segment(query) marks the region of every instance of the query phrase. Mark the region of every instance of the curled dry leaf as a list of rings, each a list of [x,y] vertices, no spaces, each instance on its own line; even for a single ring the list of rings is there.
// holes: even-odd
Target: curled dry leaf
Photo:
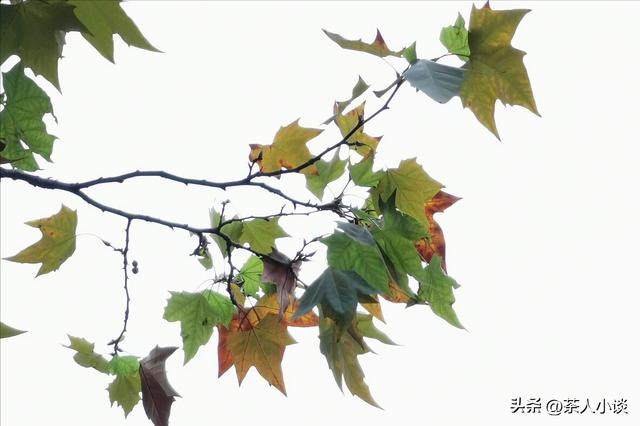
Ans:
[[[287,309],[294,294],[296,286],[297,277],[300,267],[300,261],[294,262],[287,256],[275,249],[268,256],[263,259],[264,267],[262,278],[262,282],[272,282],[276,285],[278,301],[280,307],[279,312],[280,318],[283,318],[284,314]]]
[[[170,384],[166,376],[165,363],[168,358],[178,347],[160,347],[156,346],[149,354],[149,355],[141,360],[139,371],[140,375],[143,405],[148,418],[152,421],[155,426],[167,426],[172,404],[176,396],[180,396]]]

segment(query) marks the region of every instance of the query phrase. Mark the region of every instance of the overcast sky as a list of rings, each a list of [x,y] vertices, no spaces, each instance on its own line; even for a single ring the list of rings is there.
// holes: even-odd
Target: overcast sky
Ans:
[[[234,370],[217,379],[216,336],[184,367],[181,349],[166,362],[170,381],[182,396],[172,405],[172,425],[303,423],[310,426],[331,424],[496,425],[630,425],[640,418],[638,326],[640,216],[637,117],[639,59],[636,30],[640,4],[631,2],[494,2],[494,9],[529,8],[512,44],[528,53],[525,59],[541,118],[519,107],[496,106],[496,119],[503,142],[498,142],[456,98],[442,106],[405,85],[386,112],[367,125],[367,134],[384,135],[375,162],[381,167],[395,167],[401,159],[414,157],[452,193],[464,198],[437,219],[446,233],[448,272],[461,284],[454,307],[468,332],[453,328],[424,307],[384,306],[387,323],[378,325],[401,346],[370,345],[377,353],[360,357],[367,381],[383,412],[339,391],[318,348],[317,330],[292,329],[298,344],[287,347],[282,367],[289,397],[282,396],[253,370],[239,389]],[[60,70],[62,97],[47,84],[59,122],[48,127],[57,137],[53,159],[39,175],[72,182],[139,169],[164,170],[190,177],[222,181],[245,176],[249,143],[270,143],[278,128],[300,117],[301,126],[316,127],[330,115],[333,101],[347,98],[359,74],[377,90],[387,85],[405,64],[340,49],[321,32],[322,27],[350,38],[372,39],[378,27],[392,49],[417,41],[419,57],[430,58],[445,53],[437,38],[441,27],[452,24],[458,11],[467,19],[472,2],[249,3],[138,1],[124,7],[161,54],[129,48],[118,39],[115,66],[102,58],[79,36],[68,37]],[[79,211],[77,252],[57,272],[33,279],[38,267],[1,261],[1,320],[30,333],[2,342],[0,423],[9,426],[49,424],[150,425],[140,403],[125,422],[121,408],[109,408],[106,376],[76,365],[66,344],[66,333],[97,342],[96,349],[108,354],[107,342],[119,333],[124,305],[120,258],[90,233],[121,246],[124,220],[102,213],[70,195],[3,181],[1,189],[1,257],[9,257],[39,238],[38,232],[21,223],[56,213],[62,203]],[[142,357],[156,344],[181,346],[179,325],[161,319],[169,291],[197,291],[211,275],[190,256],[196,241],[185,233],[134,222],[131,249],[141,271],[131,282],[132,314],[124,350]],[[206,227],[208,209],[229,197],[234,211],[245,215],[279,210],[280,200],[244,189],[227,193],[143,180],[91,191],[101,201],[121,208]],[[560,414],[510,414],[512,397],[589,401],[628,399],[628,414]],[[331,216],[281,222],[293,238],[280,240],[284,251],[293,254],[303,238],[329,232],[334,225]],[[291,177],[277,183],[302,198],[310,198],[301,178]],[[307,264],[301,276],[310,282],[324,268],[322,255]],[[338,132],[329,125],[312,150],[338,139]],[[369,94],[366,107],[371,112],[380,102]],[[352,190],[350,201],[356,205],[362,194]]]

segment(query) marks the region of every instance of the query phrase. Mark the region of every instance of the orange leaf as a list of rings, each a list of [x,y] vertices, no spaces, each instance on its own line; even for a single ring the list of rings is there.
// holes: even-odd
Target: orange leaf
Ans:
[[[415,242],[415,247],[423,260],[429,263],[434,255],[439,255],[442,259],[442,268],[446,272],[445,250],[446,251],[444,235],[442,229],[432,216],[436,213],[442,212],[459,200],[460,198],[442,191],[439,191],[432,199],[425,203],[425,214],[428,219],[430,239],[425,238]]]

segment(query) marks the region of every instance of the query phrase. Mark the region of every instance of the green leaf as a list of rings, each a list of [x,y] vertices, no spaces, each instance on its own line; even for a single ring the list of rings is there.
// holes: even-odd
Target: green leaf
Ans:
[[[358,301],[358,293],[367,294],[374,294],[379,292],[373,288],[357,274],[352,271],[344,271],[327,268],[305,291],[303,295],[300,299],[298,309],[294,315],[294,319],[300,317],[309,311],[318,304],[322,304],[323,309],[328,309],[332,317],[339,323],[343,325],[350,324],[355,315]]]
[[[17,55],[21,60],[24,66],[31,68],[36,75],[41,75],[59,89],[58,70],[58,60],[62,55],[65,33],[71,31],[81,31],[86,32],[87,30],[73,13],[74,7],[66,2],[26,1],[15,4],[0,4],[0,64],[12,55]]]
[[[386,202],[395,191],[395,201],[398,209],[416,219],[427,228],[428,222],[424,209],[425,202],[429,201],[433,196],[439,192],[443,185],[431,178],[417,162],[415,158],[401,161],[398,168],[387,170],[380,181],[377,187],[373,190],[372,194],[374,202],[377,203],[380,197]]]
[[[383,172],[379,171],[374,172],[372,169],[374,160],[373,155],[365,158],[358,163],[349,165],[349,171],[351,178],[355,184],[364,187],[372,187],[376,186],[383,176]]]
[[[396,233],[402,237],[412,241],[427,237],[428,233],[422,224],[412,217],[404,214],[395,208],[395,196],[393,195],[385,202],[381,200],[379,201],[380,209],[384,219],[384,230],[388,233]]]
[[[359,51],[371,54],[380,57],[393,56],[398,57],[402,57],[402,50],[398,51],[391,51],[386,44],[379,30],[377,30],[376,36],[373,42],[369,43],[364,42],[360,39],[356,40],[348,40],[337,34],[324,30],[323,31],[328,37],[344,49]]]
[[[370,233],[367,228],[347,222],[338,222],[337,227],[343,231],[348,237],[357,242],[361,244],[368,245],[375,245],[375,241]]]
[[[275,246],[275,239],[289,236],[278,224],[279,218],[269,219],[270,220],[260,219],[256,219],[243,222],[242,231],[238,241],[241,244],[248,243],[252,249],[261,254],[269,254]]]
[[[129,18],[121,7],[119,0],[88,1],[84,0],[68,0],[68,3],[75,6],[74,13],[81,23],[87,28],[88,32],[83,32],[83,36],[89,42],[109,61],[114,62],[113,52],[114,50],[113,35],[118,34],[126,44],[143,49],[158,52],[158,50],[149,43],[139,30],[133,21]]]
[[[465,26],[465,21],[459,12],[454,25],[442,28],[440,35],[440,41],[449,52],[457,55],[461,60],[466,61],[469,59],[470,54],[468,36],[468,32]]]
[[[452,278],[445,274],[441,266],[441,258],[435,254],[419,279],[418,300],[422,302],[427,302],[434,313],[444,319],[452,325],[458,328],[464,329],[451,305],[456,301],[452,290],[459,287],[458,283]]]
[[[467,70],[460,94],[463,106],[471,109],[478,120],[499,139],[494,114],[496,100],[500,99],[506,105],[521,105],[539,116],[528,76],[523,62],[524,52],[512,47],[511,42],[518,24],[529,10],[515,10],[493,11],[488,4],[480,9],[472,7],[469,34],[470,57],[468,63],[464,66]]]
[[[206,290],[202,293],[172,292],[165,309],[163,318],[169,322],[180,321],[181,325],[181,334],[185,356],[184,364],[194,357],[200,347],[208,342],[216,325],[221,324],[227,326],[231,320],[235,309],[229,298],[215,292]]]
[[[102,373],[109,374],[110,372],[109,362],[101,355],[94,352],[94,344],[84,339],[68,335],[70,342],[70,344],[66,347],[77,352],[73,357],[76,363],[86,368],[93,368]]]
[[[320,351],[326,358],[329,367],[332,371],[337,384],[342,389],[343,378],[350,392],[373,406],[380,408],[371,395],[368,385],[364,381],[364,374],[357,358],[359,356],[369,351],[368,348],[364,347],[349,333],[342,333],[341,328],[336,322],[329,318],[321,316],[319,325],[320,335]]]
[[[356,317],[356,327],[362,336],[378,340],[383,343],[390,345],[397,345],[389,337],[377,328],[373,322],[373,315],[362,314],[358,313]]]
[[[355,272],[367,282],[370,286],[383,293],[387,293],[389,290],[388,283],[389,279],[387,270],[385,266],[384,261],[376,245],[361,244],[343,233],[336,232],[330,236],[321,240],[328,247],[327,252],[327,261],[330,268]]]
[[[396,271],[402,274],[408,274],[414,276],[420,276],[422,269],[422,263],[418,253],[416,250],[412,240],[406,238],[393,231],[384,229],[372,231],[372,233],[381,250],[390,261]]]
[[[14,328],[7,325],[2,322],[0,322],[0,339],[5,338],[12,337],[25,333],[26,331],[19,330]]]
[[[350,99],[343,101],[337,101],[334,106],[334,115],[323,122],[326,125],[331,123],[335,119],[337,115],[341,114],[349,105],[355,99],[363,94],[370,86],[359,76],[357,82],[352,90],[352,95]]]
[[[256,256],[251,256],[241,268],[237,276],[242,280],[242,288],[245,294],[248,295],[255,296],[261,286],[261,277],[263,273],[264,267],[262,260]]]
[[[111,374],[120,375],[124,376],[129,375],[135,374],[139,369],[140,365],[138,358],[134,356],[121,356],[115,355],[109,362],[109,370]]]
[[[464,79],[464,70],[460,68],[441,64],[436,62],[424,59],[420,59],[413,63],[403,74],[405,78],[412,86],[421,91],[437,102],[442,103],[448,102],[451,98],[460,94],[460,90]]]
[[[410,46],[404,49],[402,56],[412,65],[418,60],[416,50],[416,42],[413,42]]]
[[[344,173],[347,160],[340,160],[338,151],[336,151],[332,160],[328,162],[323,160],[316,162],[316,166],[318,170],[318,175],[306,175],[306,186],[318,199],[322,201],[324,195],[324,191],[327,185],[341,177]]]
[[[139,373],[136,369],[135,373],[128,375],[117,375],[113,382],[107,388],[112,407],[115,402],[122,407],[126,417],[140,400],[141,382]]]
[[[76,245],[76,239],[77,213],[63,205],[58,213],[50,217],[27,222],[26,224],[35,228],[39,228],[42,234],[42,238],[37,242],[23,250],[14,256],[5,259],[8,260],[21,263],[42,263],[37,276],[57,270],[61,265],[65,261],[74,253]]]
[[[55,136],[48,134],[43,118],[45,114],[54,114],[50,99],[44,91],[25,75],[22,65],[18,63],[9,71],[3,74],[3,82],[6,93],[6,104],[0,114],[0,138],[5,142],[5,146],[1,153],[2,157],[12,162],[13,167],[24,170],[31,171],[37,170],[38,166],[33,154],[38,154],[50,161]]]
[[[233,221],[223,226],[220,230],[223,233],[233,241],[237,243],[242,232],[243,223],[240,221]],[[210,211],[210,222],[212,227],[217,227],[228,219],[222,217],[213,207]],[[213,234],[212,238],[219,248],[223,256],[227,257],[227,245],[225,240],[221,236]],[[234,247],[230,245],[229,252],[233,251]],[[239,217],[234,216],[234,220]]]

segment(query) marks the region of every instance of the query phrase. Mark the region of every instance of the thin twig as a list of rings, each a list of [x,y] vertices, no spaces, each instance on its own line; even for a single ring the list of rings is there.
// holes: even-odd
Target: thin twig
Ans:
[[[124,247],[121,251],[123,259],[124,281],[124,289],[126,298],[126,302],[124,316],[123,327],[118,337],[112,340],[109,344],[114,346],[112,355],[115,356],[121,351],[119,345],[122,340],[127,329],[128,321],[129,320],[130,304],[131,299],[130,297],[128,283],[129,279],[128,272],[128,257],[130,238],[130,230],[132,219],[128,219],[125,231],[125,242]]]

